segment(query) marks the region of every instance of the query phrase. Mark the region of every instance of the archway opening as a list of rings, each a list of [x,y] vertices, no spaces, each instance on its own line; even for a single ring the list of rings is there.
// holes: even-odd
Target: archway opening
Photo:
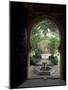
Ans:
[[[29,65],[28,70],[29,68],[28,73],[28,78],[59,78],[61,77],[60,72],[60,54],[59,50],[60,42],[60,36],[59,29],[57,25],[58,24],[56,24],[50,20],[48,19],[44,20],[43,20],[33,25],[31,32],[30,37],[31,51],[29,57],[29,63],[30,61]]]

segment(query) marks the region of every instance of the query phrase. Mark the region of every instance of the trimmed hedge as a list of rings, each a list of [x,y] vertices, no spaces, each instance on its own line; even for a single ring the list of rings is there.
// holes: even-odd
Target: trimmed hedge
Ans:
[[[30,58],[30,65],[36,65],[41,58],[40,56],[35,56],[35,55],[31,57]]]
[[[53,57],[55,56],[49,56],[49,60],[51,61],[53,65],[58,65],[58,60],[57,56]]]

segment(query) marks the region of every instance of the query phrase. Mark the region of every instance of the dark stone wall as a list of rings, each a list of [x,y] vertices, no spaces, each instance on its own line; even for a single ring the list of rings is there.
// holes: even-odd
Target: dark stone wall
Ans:
[[[27,43],[26,36],[27,22],[27,17],[28,13],[26,8],[22,5],[22,3],[11,2],[10,5],[10,52],[11,50],[10,55],[10,88],[15,88],[19,86],[17,85],[19,85],[25,81],[27,76],[27,70],[26,72],[27,66]]]

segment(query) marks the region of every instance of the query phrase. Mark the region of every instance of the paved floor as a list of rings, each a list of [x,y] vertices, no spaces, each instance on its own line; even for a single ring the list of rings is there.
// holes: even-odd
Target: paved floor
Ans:
[[[51,66],[51,68],[52,68],[50,72],[52,73],[49,75],[40,75],[39,76],[38,71],[40,71],[41,66],[30,66],[29,77],[29,79],[38,78],[51,78],[49,77],[60,78],[61,77],[58,65],[54,65],[56,66]]]
[[[65,81],[60,79],[30,79],[32,80],[28,80],[24,82],[24,83],[19,86],[19,88],[25,88],[38,87],[42,87],[55,86],[61,86],[65,85]]]
[[[37,72],[35,71],[39,71],[40,67],[41,69],[42,62],[46,62],[46,59],[43,59],[38,62],[37,65],[33,66],[32,64],[29,68],[29,76],[28,74],[29,79],[33,78],[31,79],[36,78],[42,78],[40,77],[45,78],[51,78],[49,77],[60,78],[61,77],[60,72],[60,57],[58,55],[58,65],[56,65],[54,66],[53,64],[50,76],[45,76],[47,75],[43,76],[39,76]],[[49,64],[50,66],[50,62],[48,62]],[[40,64],[40,66],[36,66],[39,65]],[[49,61],[48,59],[47,61]]]

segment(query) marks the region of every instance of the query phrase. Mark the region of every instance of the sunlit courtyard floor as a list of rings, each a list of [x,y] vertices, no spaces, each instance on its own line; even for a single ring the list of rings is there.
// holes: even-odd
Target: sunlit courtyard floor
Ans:
[[[50,73],[50,75],[45,75],[47,74],[43,75],[39,75],[38,72],[39,72],[42,65],[42,62],[46,62],[46,60],[44,59],[40,60],[36,65],[30,65],[29,68],[29,76],[28,74],[29,79],[38,78],[61,78],[60,71],[60,60],[58,56],[58,65],[51,65],[49,61],[48,64],[48,66],[51,68]]]
[[[30,72],[29,76],[30,80],[32,78],[60,78],[60,73],[59,69],[57,65],[53,66],[49,66],[52,67],[51,74],[52,75],[38,75],[37,70],[38,72],[40,67],[41,69],[41,65],[39,66],[31,66],[30,68]]]

